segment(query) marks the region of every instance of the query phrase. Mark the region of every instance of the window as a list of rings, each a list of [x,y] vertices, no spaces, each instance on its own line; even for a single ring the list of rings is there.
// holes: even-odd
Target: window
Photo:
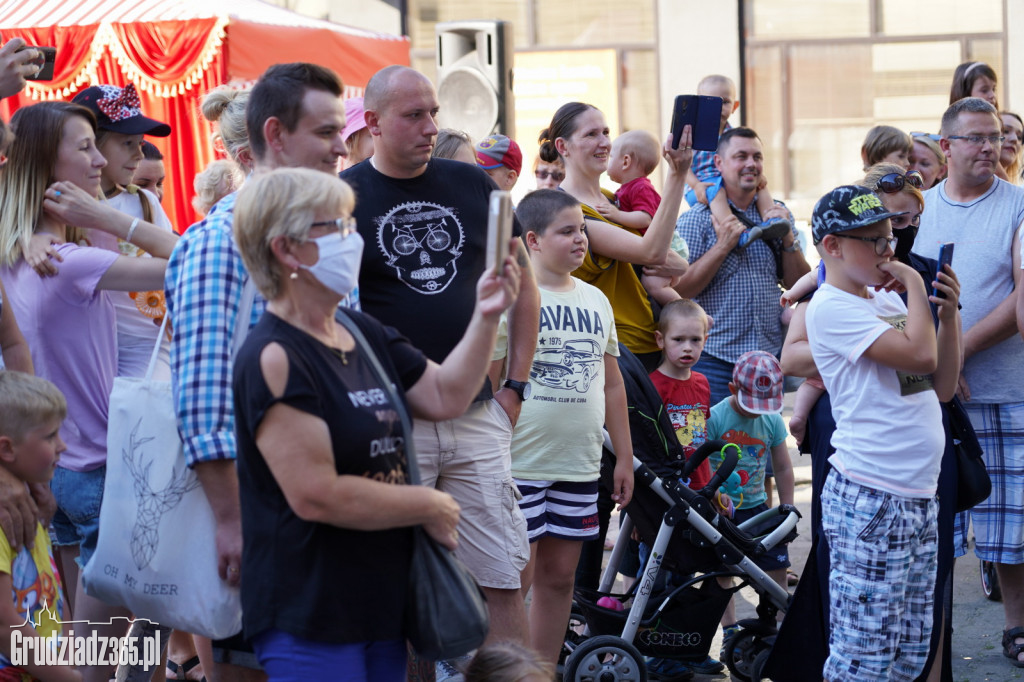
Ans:
[[[1006,73],[1003,0],[938,0],[925,6],[898,0],[745,0],[745,63],[744,122],[759,132],[765,147],[765,173],[774,196],[786,197],[798,218],[809,218],[815,200],[835,185],[853,182],[863,176],[860,149],[867,131],[874,125],[889,124],[908,131],[938,132],[941,115],[946,110],[953,72],[959,63],[972,60],[986,61],[1000,74]]]

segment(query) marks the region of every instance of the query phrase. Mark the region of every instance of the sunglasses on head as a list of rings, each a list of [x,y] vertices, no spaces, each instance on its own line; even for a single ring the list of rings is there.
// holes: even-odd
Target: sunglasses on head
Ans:
[[[890,173],[885,175],[879,179],[874,188],[875,191],[881,191],[885,193],[896,193],[901,191],[906,184],[919,189],[923,188],[923,177],[919,171],[909,171],[905,174],[895,173]]]
[[[913,137],[926,137],[936,142],[942,139],[941,135],[922,132],[912,132],[909,134]]]

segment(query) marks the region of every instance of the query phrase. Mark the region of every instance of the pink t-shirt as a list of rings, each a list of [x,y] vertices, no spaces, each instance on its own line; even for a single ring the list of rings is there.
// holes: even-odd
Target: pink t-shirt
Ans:
[[[55,249],[64,258],[55,277],[41,277],[22,260],[14,266],[0,270],[8,296],[4,303],[13,307],[20,328],[28,343],[37,375],[50,380],[64,393],[68,406],[68,416],[60,430],[67,449],[60,458],[59,466],[75,471],[90,471],[106,462],[106,439],[109,398],[117,368],[116,326],[114,308],[108,293],[96,289],[99,280],[119,255],[102,249],[63,244]]]

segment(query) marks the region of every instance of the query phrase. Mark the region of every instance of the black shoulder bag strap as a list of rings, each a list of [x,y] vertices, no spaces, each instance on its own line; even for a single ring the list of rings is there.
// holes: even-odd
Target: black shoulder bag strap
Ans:
[[[412,422],[403,402],[376,354],[357,324],[344,310],[339,308],[336,313],[335,320],[346,328],[353,337],[357,347],[368,360],[375,375],[383,389],[388,392],[389,397],[400,419],[403,433],[404,452],[406,456],[409,482],[413,485],[419,485],[421,481],[412,435]]]
[[[772,239],[768,240],[762,240],[771,250],[774,256],[776,268],[776,278],[781,288],[786,288],[783,280],[782,249],[782,244],[780,239]],[[731,212],[749,229],[754,228],[755,225],[743,212],[739,211],[730,201],[729,205]]]

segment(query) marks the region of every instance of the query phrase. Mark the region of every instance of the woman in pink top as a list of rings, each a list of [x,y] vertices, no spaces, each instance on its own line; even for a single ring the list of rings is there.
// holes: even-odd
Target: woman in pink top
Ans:
[[[166,259],[175,244],[175,236],[147,222],[127,216],[97,200],[105,160],[95,145],[96,120],[89,109],[66,102],[45,102],[17,110],[11,122],[15,135],[0,181],[0,275],[8,292],[5,304],[12,306],[31,351],[37,374],[53,381],[66,394],[69,413],[60,433],[67,446],[51,484],[59,508],[52,523],[68,588],[78,583],[73,558],[79,552],[82,566],[95,550],[105,471],[108,400],[117,365],[114,307],[106,290],[135,291],[162,288]],[[76,245],[78,228],[103,230],[149,252],[154,258],[131,258],[101,249]],[[23,251],[33,234],[46,234],[55,242],[53,258],[62,261],[56,276],[40,277],[25,260]],[[80,588],[67,590],[76,621],[104,622],[124,611],[87,596]],[[107,680],[113,670],[96,668],[84,671],[84,680]],[[96,626],[102,635],[122,635],[114,625],[112,632]]]

